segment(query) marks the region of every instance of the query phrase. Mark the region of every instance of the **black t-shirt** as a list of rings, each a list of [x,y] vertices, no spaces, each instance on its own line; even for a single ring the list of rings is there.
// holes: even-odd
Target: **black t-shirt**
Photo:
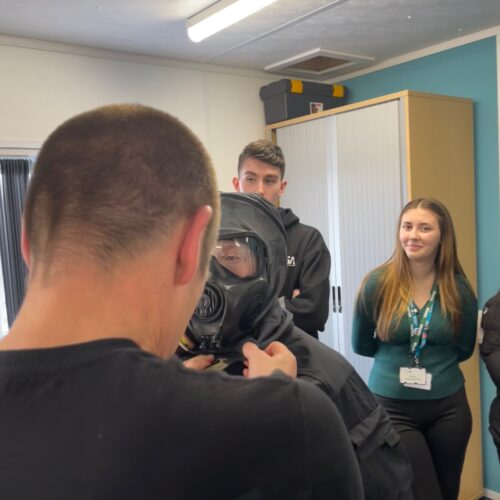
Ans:
[[[110,339],[57,348],[0,352],[0,498],[5,499],[212,499],[355,499],[362,498],[359,470],[345,429],[336,408],[321,391],[305,383],[293,381],[282,375],[250,380],[209,372],[200,373],[185,369],[177,359],[164,361],[141,350],[130,340]]]

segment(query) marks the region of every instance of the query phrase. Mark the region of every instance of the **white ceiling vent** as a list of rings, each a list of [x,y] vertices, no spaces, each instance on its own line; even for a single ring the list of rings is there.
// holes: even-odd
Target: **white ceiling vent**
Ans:
[[[337,52],[326,49],[316,48],[311,50],[272,64],[265,67],[266,71],[296,76],[300,76],[311,79],[325,80],[336,75],[338,73],[346,73],[347,68],[352,71],[365,67],[373,63],[375,59],[371,57],[361,56]]]

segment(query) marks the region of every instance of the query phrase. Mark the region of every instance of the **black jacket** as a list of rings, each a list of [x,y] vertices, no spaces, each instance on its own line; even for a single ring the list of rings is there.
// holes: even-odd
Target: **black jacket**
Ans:
[[[253,339],[260,348],[264,348],[273,341],[279,341],[285,344],[297,358],[299,379],[306,380],[320,388],[336,405],[346,426],[359,463],[364,488],[365,500],[409,500],[413,498],[411,491],[412,473],[410,463],[399,436],[394,429],[386,411],[376,400],[371,392],[352,366],[342,355],[297,328],[293,323],[291,315],[276,302],[259,327],[253,333]],[[241,346],[237,346],[225,361],[230,366],[225,370],[231,374],[242,374]]]
[[[279,297],[284,297],[284,306],[292,313],[295,324],[302,330],[317,338],[319,331],[323,331],[329,312],[329,278],[331,262],[329,251],[320,232],[313,227],[300,223],[299,218],[289,209],[280,208],[280,213],[286,232],[288,263],[288,270],[285,282]],[[292,294],[295,289],[300,289],[300,296],[292,298]]]
[[[483,310],[483,315],[481,324],[483,331],[483,341],[480,345],[480,353],[491,377],[497,388],[497,397],[493,399],[490,410],[489,420],[490,422],[490,432],[494,440],[500,460],[500,291],[495,296],[488,300]]]

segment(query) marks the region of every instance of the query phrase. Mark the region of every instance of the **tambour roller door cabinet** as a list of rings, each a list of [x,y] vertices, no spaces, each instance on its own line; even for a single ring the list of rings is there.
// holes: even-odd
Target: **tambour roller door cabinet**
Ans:
[[[353,354],[350,347],[350,332],[355,294],[362,278],[368,271],[390,257],[394,245],[397,217],[406,201],[419,197],[435,197],[447,206],[453,218],[457,234],[459,258],[470,281],[476,287],[476,252],[473,143],[473,102],[468,99],[407,91],[397,93],[270,125],[265,129],[269,136],[284,149],[288,185],[282,200],[282,205],[293,209],[304,223],[317,227],[322,233],[332,255],[330,315],[326,329],[320,336],[321,340],[345,354],[366,381],[372,361]],[[479,358],[476,350],[473,357],[460,365],[466,380],[466,389],[473,416],[473,432],[469,444],[461,483],[460,500],[479,498],[483,493],[482,472],[479,371]]]

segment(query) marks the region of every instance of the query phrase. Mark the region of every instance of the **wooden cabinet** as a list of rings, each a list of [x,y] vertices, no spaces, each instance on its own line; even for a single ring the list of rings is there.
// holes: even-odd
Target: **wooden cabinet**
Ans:
[[[331,293],[331,312],[325,332],[320,336],[321,340],[343,353],[366,380],[372,360],[352,354],[350,339],[354,299],[361,280],[368,271],[389,258],[394,248],[397,218],[402,207],[409,200],[420,197],[435,197],[444,203],[451,212],[457,233],[459,258],[471,283],[476,287],[476,261],[473,138],[473,102],[467,99],[406,91],[271,125],[266,129],[283,149],[286,161],[285,179],[289,182],[281,205],[293,209],[304,223],[315,226],[321,231],[332,254]],[[482,493],[482,474],[480,416],[479,363],[477,353],[461,367],[465,375],[467,393],[473,413],[474,427],[468,450],[462,482],[461,499],[478,498]]]

